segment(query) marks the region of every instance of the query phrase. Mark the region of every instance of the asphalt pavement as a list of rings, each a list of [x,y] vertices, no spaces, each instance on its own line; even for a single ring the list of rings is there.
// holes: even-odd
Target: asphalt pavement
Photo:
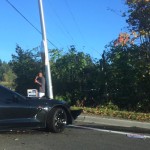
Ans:
[[[93,115],[81,114],[77,119],[73,125],[67,127],[64,132],[58,134],[50,133],[44,131],[36,130],[22,131],[0,132],[0,150],[34,150],[32,149],[41,150],[67,150],[65,149],[72,150],[100,150],[98,149],[105,150],[128,150],[149,150],[150,140],[150,122],[142,122],[127,120],[110,118],[106,118],[98,116]],[[135,133],[139,132],[143,134],[130,134],[130,130]],[[114,132],[119,131],[120,132]]]
[[[148,138],[139,138],[129,137],[128,135],[116,134],[107,132],[103,132],[100,130],[91,130],[88,128],[83,128],[75,127],[71,126],[73,127],[67,127],[63,133],[56,134],[52,133],[48,133],[43,131],[39,131],[33,130],[34,131],[16,132],[1,132],[0,135],[0,150],[144,150],[149,150],[150,143],[150,139]]]

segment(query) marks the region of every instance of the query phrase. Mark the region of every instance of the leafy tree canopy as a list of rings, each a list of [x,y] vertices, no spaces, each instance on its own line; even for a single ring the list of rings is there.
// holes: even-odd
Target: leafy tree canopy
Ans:
[[[17,76],[16,81],[15,79],[16,87],[16,91],[24,95],[27,95],[27,89],[30,89],[35,88],[34,79],[38,72],[42,70],[42,63],[41,63],[39,58],[37,54],[30,50],[26,50],[26,51],[22,49],[18,44],[16,47],[16,54],[13,54],[12,57],[11,65],[14,72]]]

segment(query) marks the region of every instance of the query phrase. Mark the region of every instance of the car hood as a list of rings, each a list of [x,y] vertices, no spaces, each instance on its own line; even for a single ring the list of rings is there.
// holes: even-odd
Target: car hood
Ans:
[[[58,105],[63,105],[69,107],[69,106],[65,101],[61,101],[52,99],[48,99],[44,98],[43,99],[35,98],[27,98],[27,99],[31,105],[37,106],[41,105],[39,106],[45,106],[43,107],[47,106],[52,107]]]

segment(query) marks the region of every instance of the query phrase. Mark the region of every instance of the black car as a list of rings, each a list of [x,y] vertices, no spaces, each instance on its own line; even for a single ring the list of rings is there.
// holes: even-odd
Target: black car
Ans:
[[[42,99],[25,97],[2,86],[0,86],[0,130],[21,129],[28,128],[35,129],[40,128],[44,128],[48,131],[54,132],[57,133],[62,132],[67,124],[72,124],[73,120],[73,118],[72,114],[76,114],[75,113],[70,111],[70,107],[68,106],[66,102],[55,100],[48,99],[44,98]]]

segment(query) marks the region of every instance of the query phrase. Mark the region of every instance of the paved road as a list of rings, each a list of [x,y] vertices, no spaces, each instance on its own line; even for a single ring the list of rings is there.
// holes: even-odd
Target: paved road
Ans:
[[[144,150],[149,150],[150,143],[150,139],[148,138],[146,139],[132,138],[125,135],[98,131],[79,128],[72,127],[68,127],[63,133],[59,134],[48,133],[40,131],[36,131],[16,132],[0,132],[0,150],[53,150],[111,150]],[[89,126],[85,124],[81,126]],[[97,128],[99,127],[95,125],[96,129]]]

